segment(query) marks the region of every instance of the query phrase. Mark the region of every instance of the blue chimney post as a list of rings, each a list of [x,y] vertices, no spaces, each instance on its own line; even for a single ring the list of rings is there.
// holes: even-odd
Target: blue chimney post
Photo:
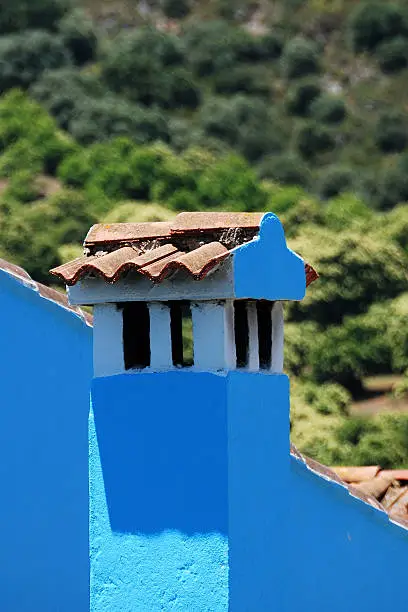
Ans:
[[[98,235],[126,235],[127,245],[93,256],[60,273],[71,284],[70,297],[73,303],[94,304],[94,360],[95,366],[90,423],[90,503],[91,612],[153,612],[157,611],[266,612],[285,609],[284,595],[279,578],[286,565],[285,520],[280,488],[271,478],[271,468],[280,472],[279,484],[289,478],[289,383],[283,372],[283,300],[301,300],[306,286],[304,261],[287,248],[281,224],[275,215],[229,215],[194,213],[177,221],[174,228],[160,228],[169,238],[143,253],[131,253],[145,229],[100,227],[88,236],[88,244],[95,246]],[[182,341],[187,321],[192,320],[193,365],[185,364]],[[150,263],[157,249],[165,249],[163,258]],[[177,251],[168,253],[172,245]]]

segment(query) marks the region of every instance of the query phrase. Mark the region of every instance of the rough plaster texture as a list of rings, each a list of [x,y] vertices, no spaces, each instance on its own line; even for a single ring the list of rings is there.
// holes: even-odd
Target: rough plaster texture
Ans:
[[[42,297],[34,290],[4,272],[0,272],[1,348],[0,472],[1,492],[0,517],[0,612],[88,612],[89,598],[87,444],[87,421],[89,409],[89,390],[92,373],[92,329],[72,312]]]
[[[262,612],[325,611],[380,612],[389,608],[390,596],[399,609],[408,610],[408,596],[404,587],[391,592],[388,576],[404,585],[408,547],[408,531],[392,524],[387,515],[351,496],[348,490],[313,473],[289,454],[289,384],[285,375],[242,372],[214,374],[181,370],[157,374],[129,374],[94,380],[93,394],[94,410],[90,428],[91,462],[91,612],[154,612],[169,610],[207,612]]]
[[[260,226],[259,236],[250,242],[235,249],[233,260],[234,294],[237,298],[244,298],[278,300],[301,300],[305,297],[306,285],[306,280],[304,260],[287,247],[283,227],[278,218],[272,213],[266,213],[262,219]]]
[[[177,610],[183,611],[224,612],[228,610],[271,610],[271,568],[276,559],[273,534],[268,527],[279,515],[275,501],[275,483],[265,483],[265,469],[277,453],[278,445],[270,443],[274,430],[282,430],[281,445],[288,449],[288,387],[286,376],[234,372],[220,375],[181,370],[159,374],[139,373],[96,379],[93,385],[93,413],[90,426],[91,464],[91,608],[93,612]],[[288,465],[288,454],[281,453]],[[235,606],[229,609],[229,599]]]

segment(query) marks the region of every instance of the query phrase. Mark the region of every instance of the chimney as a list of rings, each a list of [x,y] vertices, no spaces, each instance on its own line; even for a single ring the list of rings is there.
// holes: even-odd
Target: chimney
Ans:
[[[306,286],[305,262],[287,247],[281,223],[275,215],[247,213],[182,213],[171,223],[94,225],[85,241],[88,254],[53,271],[68,284],[71,304],[94,304],[94,374],[90,428],[90,496],[91,608],[92,612],[133,610],[238,611],[268,612],[279,608],[279,581],[274,582],[275,568],[284,566],[283,503],[278,503],[281,492],[270,476],[273,465],[284,480],[289,470],[289,385],[283,369],[283,300],[302,300]],[[307,267],[309,282],[313,271]]]

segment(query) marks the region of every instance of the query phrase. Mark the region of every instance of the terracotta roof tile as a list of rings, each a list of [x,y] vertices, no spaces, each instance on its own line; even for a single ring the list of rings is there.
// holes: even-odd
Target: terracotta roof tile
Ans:
[[[85,241],[85,246],[92,245],[113,243],[130,242],[140,240],[170,237],[171,224],[166,222],[147,222],[145,223],[129,223],[97,224],[92,226],[87,235]]]
[[[403,487],[397,486],[393,483],[386,492],[381,501],[382,505],[386,508],[388,512],[391,512],[393,508],[398,501],[404,494],[408,489],[408,487]]]
[[[36,284],[31,277],[24,269],[17,265],[7,261],[3,259],[0,259],[0,269],[10,274],[15,277],[18,277],[27,281]]]
[[[319,276],[315,269],[309,264],[305,263],[306,283],[306,287],[307,287],[313,282],[319,278]]]
[[[384,476],[381,471],[379,474],[370,480],[353,484],[354,488],[361,492],[379,499],[383,496],[393,482],[393,478],[386,475]]]
[[[339,467],[329,468],[303,455],[292,443],[289,451],[293,457],[306,465],[308,469],[327,480],[340,484],[349,490],[350,495],[358,498],[388,515],[390,521],[408,530],[408,486],[399,486],[398,481],[404,482],[407,477],[408,470],[382,470],[377,466],[369,466]],[[351,478],[355,482],[350,482]]]
[[[380,470],[380,466],[337,466],[331,468],[339,477],[342,480],[349,483],[357,483],[365,481],[370,480],[376,476]]]
[[[193,213],[180,213],[173,222],[141,223],[98,224],[91,228],[85,240],[88,255],[53,269],[51,273],[64,280],[67,285],[72,285],[85,275],[92,274],[102,277],[106,282],[113,283],[130,270],[135,270],[147,276],[155,282],[160,282],[176,270],[183,270],[197,280],[201,280],[229,254],[234,248],[251,240],[256,236],[263,213],[245,213],[195,212]],[[305,263],[306,281],[307,286],[318,277],[314,269]],[[170,259],[162,260],[170,255]],[[160,264],[154,265],[160,260]]]
[[[226,258],[229,253],[228,249],[218,242],[213,242],[204,245],[188,253],[180,255],[167,264],[165,268],[167,274],[180,269],[184,269],[188,273],[196,280],[203,278],[209,273],[209,271]]]
[[[151,264],[178,251],[172,244],[167,244],[142,254],[137,250],[131,247],[123,247],[109,253],[99,256],[92,256],[78,259],[74,261],[59,267],[50,272],[65,281],[67,285],[73,285],[81,278],[88,274],[95,274],[110,283],[116,282],[121,275],[130,270],[138,270],[146,265]]]
[[[71,306],[68,301],[66,294],[44,285],[33,280],[29,274],[22,268],[12,263],[2,259],[0,259],[0,269],[22,282],[33,290],[38,292],[43,298],[53,302],[66,309],[71,311],[84,320],[88,326],[92,326],[93,322],[93,316],[76,306]]]
[[[156,262],[149,265],[144,266],[140,271],[140,273],[148,277],[155,282],[160,282],[170,275],[173,270],[171,266],[176,260],[186,254],[182,252],[176,251],[176,252]]]
[[[304,455],[291,443],[290,452],[293,457],[299,461],[305,464],[308,469],[327,480],[341,485],[345,487],[353,497],[357,497],[366,503],[382,511],[386,512],[383,506],[378,502],[376,498],[361,491],[351,484],[349,484],[340,479],[338,475],[330,468],[321,464],[318,462]]]
[[[394,480],[403,481],[407,481],[408,483],[408,469],[404,469],[398,470],[399,469],[395,470],[382,470],[382,474],[391,476]]]
[[[388,511],[393,518],[397,518],[406,521],[408,520],[408,487],[402,488],[400,494],[389,509]]]
[[[172,224],[171,229],[172,233],[204,232],[206,231],[239,228],[248,228],[255,229],[259,228],[260,222],[265,213],[239,213],[217,212],[185,212],[178,215]]]
[[[81,257],[61,265],[55,268],[50,271],[53,275],[58,277],[62,280],[68,285],[72,285],[76,283],[82,275],[83,270],[85,274],[86,267],[91,264],[97,258],[93,256],[88,257],[86,256]]]

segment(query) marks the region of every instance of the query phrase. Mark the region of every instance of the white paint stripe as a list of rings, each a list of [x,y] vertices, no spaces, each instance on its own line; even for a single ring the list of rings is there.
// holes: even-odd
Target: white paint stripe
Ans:
[[[171,329],[170,326],[170,310],[168,306],[159,302],[149,303],[150,321],[150,333],[151,369],[169,369],[173,366],[172,359]]]
[[[210,302],[200,302],[191,304],[193,327],[194,355],[194,367],[200,370],[211,371],[223,369],[230,369],[235,367],[235,352],[233,322],[233,309],[232,302],[216,301]]]
[[[94,311],[93,353],[94,361],[94,377],[108,376],[120,373],[124,371],[123,330],[123,324],[122,311],[118,309],[115,304],[101,304],[95,306]]]
[[[257,311],[256,306],[256,302],[248,302],[247,305],[248,327],[249,329],[249,346],[248,369],[252,371],[256,371],[259,370],[259,352],[258,329]]]
[[[283,307],[282,302],[277,301],[272,308],[272,347],[271,372],[282,373],[284,362],[284,324]]]

